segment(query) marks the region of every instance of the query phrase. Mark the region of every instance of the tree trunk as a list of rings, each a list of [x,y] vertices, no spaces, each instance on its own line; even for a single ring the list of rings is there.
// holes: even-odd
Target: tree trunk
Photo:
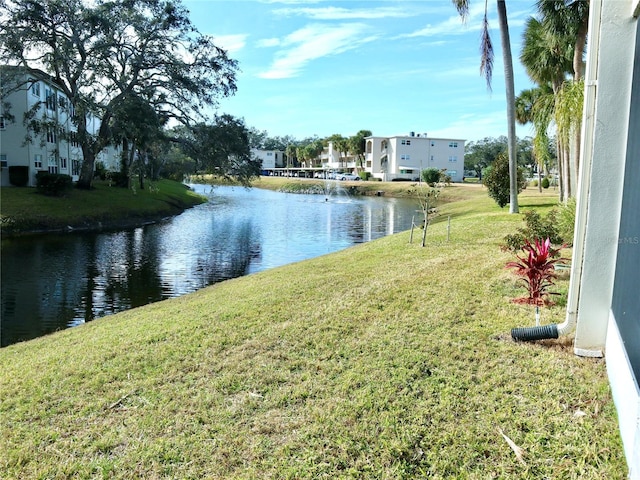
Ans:
[[[510,188],[510,213],[519,213],[518,199],[517,168],[517,160],[515,118],[515,93],[513,67],[506,7],[506,0],[497,0],[497,8],[501,35],[506,92],[508,132],[508,145]]]
[[[574,47],[573,65],[574,73],[574,82],[578,82],[583,78],[585,70],[584,52],[587,40],[589,19],[589,15],[585,15],[581,24],[580,24],[576,34],[576,39]],[[579,172],[581,160],[580,157],[581,133],[581,119],[575,129],[573,142],[574,151],[573,176],[573,180],[576,184],[579,180]],[[571,194],[577,194],[577,187]]]
[[[541,171],[543,166],[542,165],[538,165],[538,185],[539,193],[542,193],[542,176]]]
[[[561,146],[560,150],[562,158],[563,183],[563,187],[561,199],[562,202],[566,202],[572,195],[571,184],[571,165],[570,150],[568,146],[563,143]]]
[[[146,152],[143,152],[145,153],[139,151],[138,154],[139,186],[140,190],[144,190],[144,163],[145,165]]]
[[[92,183],[94,174],[95,162],[95,153],[93,149],[93,145],[89,145],[87,141],[87,130],[86,117],[83,115],[78,115],[77,136],[83,139],[81,146],[83,157],[79,178],[76,185],[77,189],[83,189],[88,190],[92,188]]]
[[[132,171],[134,163],[135,157],[136,147],[135,142],[130,146],[128,155],[127,178],[127,186],[126,184],[127,189],[132,189],[132,177],[133,173]]]
[[[581,139],[580,130],[580,124],[574,128],[574,131],[571,138],[572,145],[570,149],[572,153],[571,176],[571,196],[576,195],[578,186],[579,175],[580,159],[580,143]]]
[[[564,198],[564,187],[565,177],[563,160],[562,155],[563,155],[562,150],[559,139],[557,137],[556,142],[556,149],[557,167],[558,177],[559,199],[562,201]]]
[[[83,158],[79,179],[78,180],[76,186],[79,189],[83,189],[88,190],[92,188],[92,184],[94,172],[95,162],[95,155],[92,149],[83,144],[82,146]]]
[[[583,78],[585,67],[584,54],[588,31],[588,15],[586,15],[576,34],[576,39],[574,47],[573,63],[574,75],[573,77],[576,82]]]

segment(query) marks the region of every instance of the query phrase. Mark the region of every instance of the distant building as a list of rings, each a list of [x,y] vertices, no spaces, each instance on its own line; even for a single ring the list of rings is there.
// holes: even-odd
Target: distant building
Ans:
[[[261,169],[263,173],[269,170],[277,168],[282,168],[286,165],[284,164],[285,156],[285,152],[277,150],[270,150],[252,149],[251,152],[252,157],[261,160]]]
[[[333,141],[329,141],[320,156],[320,165],[323,170],[330,170],[351,171],[357,168],[356,159],[350,152],[339,152],[335,147]]]
[[[76,129],[71,120],[73,107],[60,88],[51,77],[42,71],[31,69],[22,74],[14,67],[3,66],[3,97],[0,103],[0,183],[2,187],[9,186],[9,166],[25,166],[29,169],[28,186],[36,186],[36,172],[43,171],[70,175],[75,182],[79,178],[83,157],[80,146],[73,138],[72,134]],[[120,157],[120,148],[107,147],[96,157],[96,162],[102,162],[108,170],[119,171]],[[23,122],[26,113],[36,108],[35,118],[51,120],[52,126],[38,134],[29,131]],[[88,121],[88,133],[93,134],[97,132],[100,126],[100,120],[94,117]],[[14,90],[9,90],[12,84],[19,86]],[[10,106],[5,112],[6,103]],[[11,116],[15,121],[8,121]],[[26,141],[27,137],[31,137],[30,141]]]
[[[371,173],[374,178],[378,178],[384,181],[391,181],[399,179],[417,180],[421,175],[421,171],[430,168],[445,170],[454,182],[462,182],[464,174],[464,146],[465,140],[457,139],[430,138],[426,134],[416,134],[412,131],[409,135],[385,137],[372,136],[366,138],[365,159],[364,170]]]

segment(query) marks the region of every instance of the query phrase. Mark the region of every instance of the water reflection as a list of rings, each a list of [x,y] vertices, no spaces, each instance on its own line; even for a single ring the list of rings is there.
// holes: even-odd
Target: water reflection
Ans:
[[[83,323],[119,311],[191,292],[219,281],[332,252],[409,228],[416,207],[413,202],[394,199],[356,198],[340,195],[330,196],[285,194],[255,189],[216,187],[210,201],[164,223],[119,232],[81,233],[2,240],[0,345],[4,346]],[[211,187],[193,186],[201,192],[211,192]]]

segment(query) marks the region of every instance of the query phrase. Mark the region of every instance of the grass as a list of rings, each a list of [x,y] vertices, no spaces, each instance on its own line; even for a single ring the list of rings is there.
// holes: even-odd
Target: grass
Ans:
[[[33,188],[1,188],[0,193],[1,210],[0,219],[3,235],[44,231],[91,228],[140,224],[145,221],[173,215],[188,207],[203,202],[202,198],[191,191],[181,183],[168,180],[161,180],[151,184],[144,190],[133,190],[109,186],[106,182],[96,181],[93,190],[72,190],[62,197],[53,197],[41,195]]]
[[[408,231],[322,257],[216,284],[193,294],[106,317],[82,326],[0,350],[0,471],[5,479],[50,478],[185,478],[315,478],[624,479],[627,472],[603,360],[574,357],[569,339],[522,344],[511,342],[508,332],[512,327],[533,325],[533,310],[508,300],[521,294],[513,275],[503,267],[511,256],[497,248],[503,236],[521,225],[519,216],[506,213],[471,187],[447,190],[459,200],[442,206],[440,220],[453,216],[449,242],[444,220],[430,225],[425,248],[409,243]],[[562,322],[565,310],[559,305],[543,310],[543,322]],[[547,205],[551,197],[525,190],[522,203]],[[524,450],[521,463],[500,432]],[[567,279],[559,281],[558,291],[566,291]]]

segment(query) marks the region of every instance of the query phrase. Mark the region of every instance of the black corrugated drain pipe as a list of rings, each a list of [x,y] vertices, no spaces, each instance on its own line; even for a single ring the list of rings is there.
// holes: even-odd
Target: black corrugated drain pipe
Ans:
[[[554,339],[559,337],[557,325],[555,324],[549,324],[551,325],[537,326],[533,327],[515,328],[511,330],[511,335],[514,341],[530,341],[546,339]]]

